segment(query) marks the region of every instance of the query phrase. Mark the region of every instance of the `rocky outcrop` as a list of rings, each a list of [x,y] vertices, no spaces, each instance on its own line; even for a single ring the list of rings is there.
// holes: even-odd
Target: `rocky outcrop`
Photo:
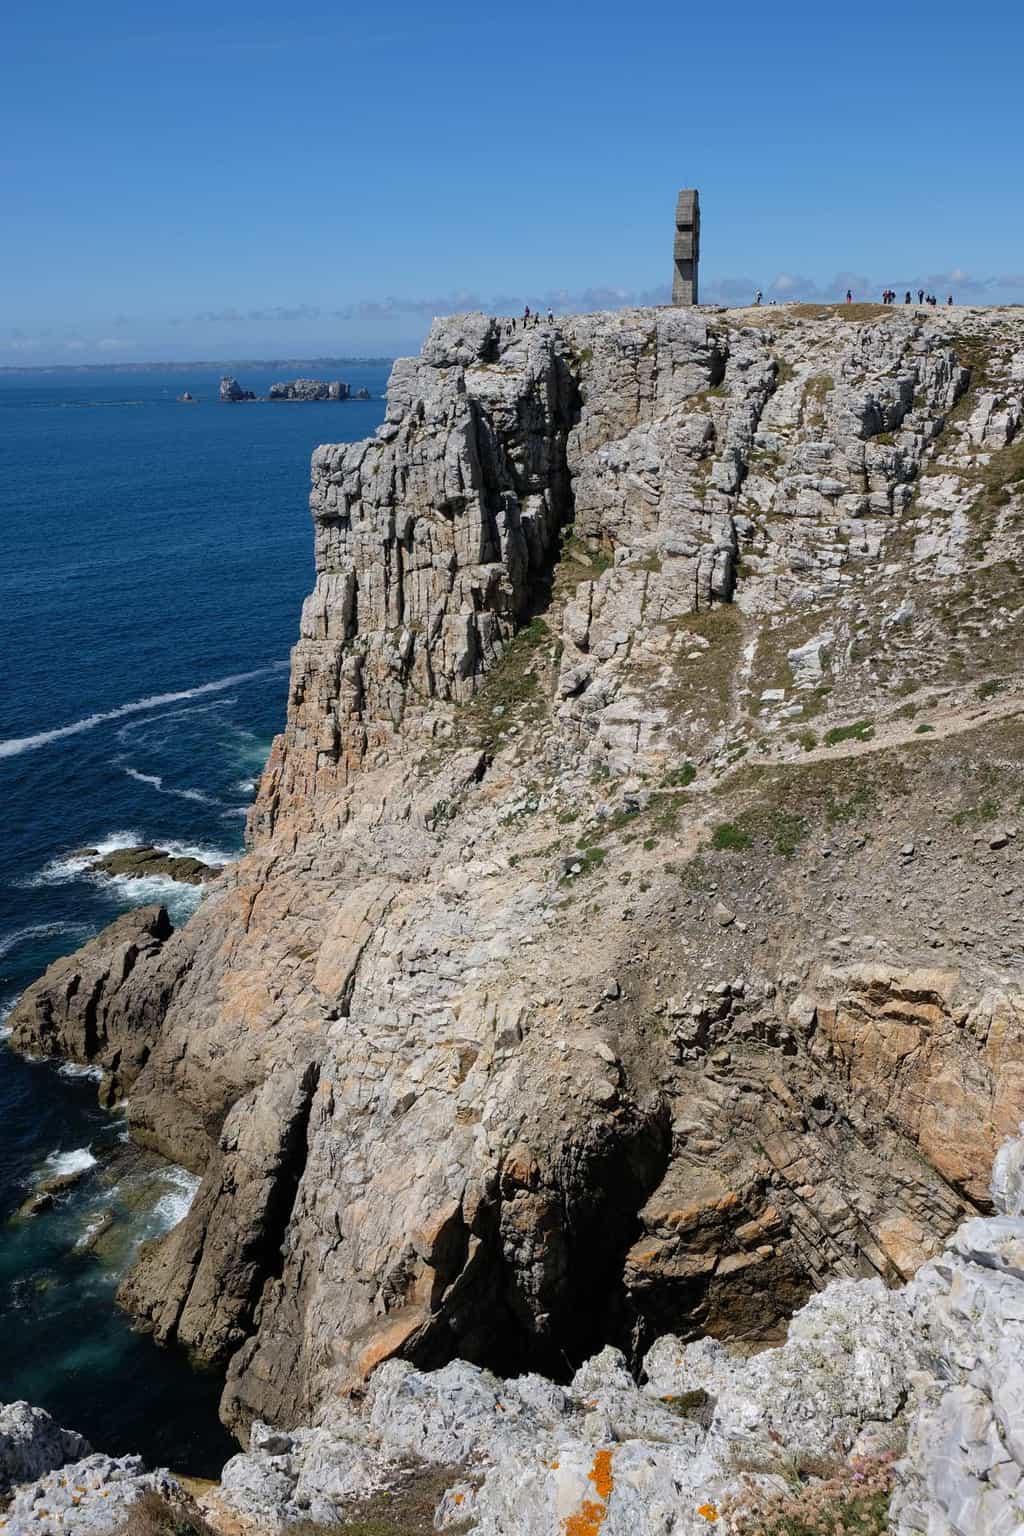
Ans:
[[[68,857],[87,860],[89,869],[98,874],[114,877],[143,878],[155,876],[186,884],[200,885],[220,873],[220,866],[211,866],[192,856],[172,854],[149,844],[133,847],[115,849],[105,854],[96,849],[77,849]]]
[[[0,1405],[0,1498],[5,1497],[13,1486],[35,1480],[70,1461],[89,1454],[90,1446],[78,1433],[58,1427],[46,1412],[23,1401]]]
[[[104,1069],[103,1102],[110,1102],[130,1085],[147,1058],[162,1024],[171,978],[160,984],[160,963],[165,944],[174,932],[164,908],[153,906],[127,911],[84,948],[53,963],[40,980],[22,996],[9,1018],[13,1047],[65,1057]]]
[[[350,398],[350,390],[347,384],[339,380],[329,381],[299,378],[293,381],[271,384],[268,393],[268,400],[339,401]]]
[[[160,1499],[157,1507],[170,1522],[185,1514],[191,1503],[180,1484],[165,1471],[148,1473],[140,1457],[133,1455],[114,1457],[95,1452],[16,1489],[12,1500],[0,1517],[5,1536],[88,1536],[124,1536],[132,1531],[135,1508],[146,1496]],[[182,1519],[180,1529],[189,1529]]]
[[[564,1386],[530,1373],[506,1380],[458,1360],[430,1373],[396,1359],[379,1366],[359,1400],[326,1400],[315,1425],[286,1432],[255,1422],[247,1451],[225,1464],[219,1485],[204,1496],[204,1513],[216,1530],[285,1532],[300,1522],[349,1522],[380,1492],[440,1473],[433,1528],[512,1536],[609,1532],[613,1536],[694,1536],[709,1529],[732,1532],[755,1499],[778,1509],[829,1477],[853,1500],[867,1487],[866,1467],[886,1469],[875,1485],[893,1487],[888,1527],[904,1536],[998,1536],[1018,1529],[1018,1489],[1024,1470],[1020,1428],[1024,1399],[1021,1329],[1024,1141],[1004,1146],[992,1180],[997,1216],[965,1222],[945,1251],[902,1290],[887,1290],[879,1280],[833,1282],[794,1317],[785,1345],[744,1359],[714,1340],[659,1339],[647,1353],[639,1385],[619,1352],[607,1348],[585,1363]],[[53,1477],[19,1494],[15,1509],[36,1509]],[[82,1479],[87,1462],[68,1470],[61,1484]]]
[[[935,1255],[957,1224],[988,1209],[983,1169],[1024,1110],[1019,1028],[1023,960],[1010,900],[1024,874],[1017,828],[1024,684],[1008,660],[1020,618],[1014,586],[1019,319],[955,318],[660,310],[577,317],[523,331],[481,315],[437,322],[419,358],[395,364],[385,423],[371,441],[318,449],[312,466],[317,575],[295,648],[288,711],[250,818],[248,855],[213,882],[184,930],[152,932],[127,963],[126,930],[111,929],[28,991],[12,1018],[18,1044],[100,1060],[113,1093],[130,1085],[133,1132],[205,1176],[189,1217],[129,1277],[122,1298],[155,1331],[228,1368],[223,1415],[243,1437],[253,1421],[302,1424],[395,1355],[418,1373],[460,1358],[479,1369],[569,1378],[606,1343],[637,1369],[657,1336],[778,1339],[790,1314],[834,1278],[897,1283]],[[973,437],[982,392],[997,398]]]
[[[253,391],[244,390],[236,379],[232,377],[225,376],[220,380],[219,391],[219,398],[222,403],[233,403],[254,400],[256,397]]]

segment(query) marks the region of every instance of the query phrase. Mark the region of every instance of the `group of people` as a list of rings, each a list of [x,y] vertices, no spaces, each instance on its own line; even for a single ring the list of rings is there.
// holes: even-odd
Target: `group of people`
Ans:
[[[539,311],[531,311],[530,305],[525,305],[521,323],[524,330],[530,327],[540,325],[542,317]],[[505,334],[510,335],[515,332],[518,322],[515,316],[505,325]],[[553,325],[554,319],[553,309],[549,308],[547,312],[547,322]]]
[[[881,294],[881,304],[897,304],[897,289],[882,289]],[[918,304],[939,304],[933,293],[927,293],[922,289],[918,289]],[[913,304],[913,296],[908,288],[903,296],[903,304]],[[951,292],[946,301],[947,305],[953,303],[953,296]],[[847,304],[849,304],[849,290],[847,290],[846,297]]]
[[[935,295],[927,294],[923,288],[919,288],[917,292],[917,304],[925,304],[935,307],[939,302]],[[897,294],[895,290],[885,288],[882,293],[882,305],[890,305],[897,302]],[[911,290],[906,290],[903,303],[908,306],[913,303],[913,296]],[[853,303],[852,290],[846,289],[846,303]],[[946,301],[947,306],[953,306],[953,295],[949,294]]]

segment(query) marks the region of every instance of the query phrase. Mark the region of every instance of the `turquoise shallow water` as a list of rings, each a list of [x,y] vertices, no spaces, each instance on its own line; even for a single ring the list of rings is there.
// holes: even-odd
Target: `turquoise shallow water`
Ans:
[[[0,658],[0,1015],[43,969],[129,906],[165,900],[176,923],[187,919],[197,892],[167,881],[98,879],[67,854],[76,848],[152,842],[220,860],[240,851],[244,813],[273,735],[284,719],[289,650],[312,575],[312,532],[306,503],[309,455],[318,442],[357,440],[382,421],[386,368],[352,365],[340,374],[375,397],[370,402],[219,405],[215,373],[88,374],[0,378]],[[98,1110],[93,1082],[54,1063],[25,1061],[0,1047],[0,1402],[26,1396],[109,1452],[133,1451],[197,1474],[215,1472],[232,1447],[215,1417],[221,1381],[192,1372],[182,1357],[135,1333],[113,1303],[113,1290],[138,1243],[181,1218],[193,1190],[189,1177],[125,1148],[121,1118]],[[41,1178],[71,1167],[83,1174],[48,1213],[12,1225],[10,1218]],[[275,376],[254,370],[239,375],[245,386],[263,392]],[[200,399],[193,407],[175,403],[185,388]]]

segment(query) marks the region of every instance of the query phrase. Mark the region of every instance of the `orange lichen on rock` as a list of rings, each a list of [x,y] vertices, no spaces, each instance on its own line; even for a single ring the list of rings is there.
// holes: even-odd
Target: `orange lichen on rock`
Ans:
[[[710,1503],[705,1503],[698,1507],[696,1512],[700,1517],[709,1522],[716,1522],[719,1518],[719,1513],[716,1507]]]
[[[594,1484],[599,1501],[584,1499],[580,1511],[566,1518],[563,1523],[563,1536],[597,1536],[607,1515],[607,1501],[614,1487],[614,1479],[612,1473],[612,1450],[600,1449],[595,1454],[593,1464],[587,1478]]]
[[[612,1474],[612,1451],[608,1449],[601,1449],[596,1452],[592,1469],[589,1476],[603,1502],[607,1502],[615,1483]]]

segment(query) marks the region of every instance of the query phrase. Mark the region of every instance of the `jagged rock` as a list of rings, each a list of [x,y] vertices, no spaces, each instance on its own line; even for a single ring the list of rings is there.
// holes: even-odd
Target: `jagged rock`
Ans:
[[[219,398],[221,402],[231,403],[254,400],[256,397],[254,392],[243,389],[235,378],[225,376],[220,380],[219,391]]]
[[[131,909],[80,950],[53,963],[41,979],[25,991],[9,1018],[13,1046],[102,1066],[120,1089],[128,1087],[148,1054],[165,1010],[166,996],[155,978],[165,944],[174,932],[165,909],[159,906]],[[154,973],[153,990],[134,991],[142,972]]]
[[[0,1498],[14,1486],[39,1478],[68,1461],[90,1454],[90,1446],[77,1432],[59,1428],[47,1412],[22,1401],[0,1405]]]
[[[142,1459],[134,1454],[115,1458],[96,1452],[56,1469],[17,1489],[10,1504],[0,1517],[6,1536],[79,1536],[115,1536],[130,1527],[131,1507],[146,1493],[157,1494],[173,1508],[186,1500],[181,1486],[166,1471],[146,1472]],[[81,1455],[80,1449],[69,1454]]]
[[[344,1517],[353,1500],[387,1485],[389,1472],[411,1454],[430,1464],[464,1468],[439,1503],[435,1524],[441,1531],[470,1518],[482,1536],[540,1536],[558,1528],[603,1530],[627,1536],[693,1536],[716,1520],[724,1497],[742,1497],[741,1472],[784,1489],[796,1466],[820,1477],[850,1454],[906,1452],[897,1470],[892,1526],[904,1536],[1002,1536],[1018,1529],[1017,1490],[1024,1468],[1024,1357],[1017,1334],[1024,1325],[1024,1273],[991,1271],[988,1255],[1003,1251],[1007,1222],[1024,1231],[1024,1221],[1005,1215],[961,1227],[951,1248],[900,1293],[874,1281],[834,1283],[793,1318],[786,1344],[744,1361],[713,1340],[660,1339],[644,1359],[644,1386],[637,1386],[620,1354],[607,1348],[583,1366],[565,1389],[531,1375],[504,1381],[460,1361],[428,1374],[395,1360],[378,1367],[362,1403],[330,1402],[319,1425],[283,1436],[255,1423],[248,1451],[224,1467],[220,1506],[272,1524],[310,1517],[328,1523]],[[1003,1149],[993,1180],[997,1195],[1018,1175],[1024,1141]]]

